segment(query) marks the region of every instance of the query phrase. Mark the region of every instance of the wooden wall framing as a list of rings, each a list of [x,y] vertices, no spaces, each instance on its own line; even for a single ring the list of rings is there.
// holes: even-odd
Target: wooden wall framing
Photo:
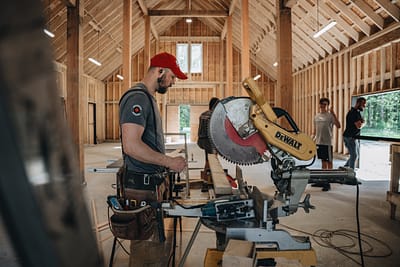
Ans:
[[[400,90],[400,41],[389,43],[369,51],[363,54],[352,57],[352,53],[351,48],[339,53],[328,57],[305,69],[294,73],[293,85],[294,89],[293,101],[294,105],[294,112],[293,117],[296,122],[302,131],[311,134],[313,126],[313,119],[315,115],[319,110],[318,102],[321,97],[328,97],[343,127],[338,130],[334,126],[334,152],[345,154],[346,153],[342,138],[342,134],[345,127],[345,118],[347,113],[351,106],[351,96],[396,89]]]
[[[172,87],[164,97],[157,95],[157,99],[164,121],[164,131],[175,132],[179,132],[178,125],[173,121],[179,121],[177,112],[171,112],[176,110],[175,106],[183,104],[193,106],[196,111],[194,114],[208,109],[208,102],[211,97],[217,97],[222,98],[227,97],[226,78],[226,48],[225,41],[218,41],[219,35],[211,30],[199,20],[194,18],[189,30],[188,25],[183,20],[179,22],[156,41],[153,41],[150,45],[151,56],[159,52],[166,52],[176,55],[176,43],[202,43],[203,47],[203,73],[198,73],[188,74],[188,80],[183,81],[177,80],[176,84]],[[105,132],[106,140],[115,141],[119,141],[119,123],[118,104],[120,96],[128,89],[122,87],[122,81],[115,76],[122,73],[122,69],[116,69],[105,81]],[[274,103],[275,85],[275,81],[271,79],[257,66],[251,65],[251,75],[254,76],[260,73],[261,76],[257,83],[260,88],[265,92],[266,99],[272,104]],[[132,68],[132,84],[135,84],[141,80],[147,70],[147,65],[144,58],[144,50],[142,49],[133,55],[131,60]],[[241,76],[241,56],[239,50],[234,48],[233,51],[233,86],[232,91],[235,97],[242,95]],[[191,125],[192,131],[191,141],[196,141],[195,126],[198,124],[197,119],[191,118]]]
[[[82,75],[82,87],[80,98],[87,104],[83,104],[80,113],[82,117],[84,128],[80,130],[83,137],[83,144],[91,144],[104,142],[105,138],[105,107],[104,103],[105,95],[105,86],[103,82],[95,79],[87,75]],[[56,81],[58,86],[59,94],[61,98],[61,104],[64,111],[65,111],[65,103],[68,101],[66,75],[66,66],[55,61],[54,64],[56,75]],[[97,117],[94,123],[96,130],[96,137],[92,136],[94,128],[92,130],[93,125],[92,121],[89,117],[89,115]],[[91,108],[89,108],[94,105],[96,106],[95,113],[90,112]]]

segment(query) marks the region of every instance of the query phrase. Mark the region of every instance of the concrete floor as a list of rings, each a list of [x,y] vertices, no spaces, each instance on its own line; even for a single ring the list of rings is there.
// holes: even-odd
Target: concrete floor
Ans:
[[[330,231],[332,246],[350,246],[349,251],[358,253],[358,240],[348,237],[347,231],[356,231],[356,186],[333,184],[331,191],[323,192],[318,188],[307,186],[306,193],[311,193],[311,203],[317,207],[308,214],[300,210],[292,216],[281,218],[278,227],[287,230],[295,235],[321,235],[321,230]],[[365,266],[399,266],[400,258],[400,220],[389,220],[389,205],[386,201],[386,193],[389,184],[388,180],[366,181],[361,177],[357,177],[361,179],[359,207],[361,232],[371,237],[363,236],[363,247],[369,257],[364,257]],[[111,185],[115,182],[114,174],[86,172],[88,203],[94,201],[96,208],[97,220],[101,223],[107,220],[106,205],[105,200],[106,196],[115,192]],[[318,266],[334,267],[339,266],[348,267],[359,265],[355,262],[361,262],[360,256],[352,254],[342,254],[333,248],[325,247],[317,237],[312,241],[312,245],[316,252],[318,260]],[[103,168],[108,164],[107,160],[114,160],[120,157],[119,144],[104,143],[100,145],[85,147],[86,163],[87,168]],[[215,248],[215,233],[205,226],[201,226],[199,235],[195,241],[184,266],[190,267],[203,266],[204,258],[207,248]],[[249,184],[256,185],[265,192],[273,194],[274,190],[272,182],[269,178],[269,163],[242,167],[244,176]],[[177,248],[179,258],[186,246],[196,223],[196,219],[186,217],[183,221],[183,233]],[[204,167],[204,153],[194,144],[188,144],[189,168]],[[100,243],[106,264],[108,263],[111,250],[112,239],[108,230],[101,233],[101,238],[106,240]],[[129,257],[122,249],[118,248],[114,266],[124,267],[128,265]],[[233,175],[235,166],[224,160],[220,159],[222,165]],[[199,178],[200,170],[190,171],[190,179]],[[335,168],[344,165],[344,161],[337,159],[333,162]],[[321,163],[317,160],[309,169],[319,169]],[[129,250],[129,242],[125,241],[123,245]],[[367,150],[369,148],[364,148],[364,153],[371,154]],[[342,229],[346,232],[336,232]],[[391,253],[389,257],[384,256]],[[364,159],[364,168],[366,163]]]
[[[356,187],[343,185],[333,184],[331,191],[323,192],[318,188],[308,186],[305,192],[311,194],[311,204],[315,205],[316,209],[307,214],[302,210],[289,217],[281,218],[278,227],[286,230],[295,235],[319,236],[321,230],[330,231],[332,245],[337,247],[348,246],[351,251],[358,253],[358,244],[356,238],[350,238],[341,232],[332,233],[332,231],[345,230],[356,231]],[[388,179],[365,180],[358,176],[361,180],[359,208],[361,229],[364,241],[363,246],[369,257],[364,257],[365,266],[380,266],[391,267],[400,266],[400,220],[389,220],[389,205],[386,201],[386,192],[389,186]],[[85,147],[85,177],[87,184],[84,189],[88,210],[92,216],[94,228],[97,222],[98,228],[104,230],[98,231],[99,237],[99,249],[104,258],[105,266],[108,266],[110,256],[113,237],[107,227],[107,210],[106,197],[116,193],[113,185],[115,181],[115,173],[101,171],[112,161],[121,157],[120,145],[116,143],[105,143]],[[357,266],[361,258],[355,254],[342,254],[332,248],[324,246],[319,238],[312,239],[312,245],[317,254],[318,266],[331,267],[340,266],[344,267]],[[199,234],[196,239],[184,266],[189,267],[203,266],[204,258],[207,248],[215,248],[215,236],[214,232],[202,225]],[[255,185],[267,193],[274,193],[274,188],[272,182],[269,178],[269,163],[242,167],[243,175],[249,184]],[[3,234],[0,222],[0,266],[14,267],[19,266],[10,246],[7,236]],[[197,220],[193,218],[183,218],[183,233],[178,239],[176,264],[185,249]],[[194,144],[188,144],[189,168],[202,168],[204,164],[204,153]],[[129,267],[129,256],[118,245],[113,267]],[[235,166],[222,159],[221,163],[233,176]],[[190,172],[190,179],[199,178],[200,170],[194,170]],[[335,159],[334,164],[335,168],[344,164],[343,160]],[[364,163],[358,173],[364,174],[368,164]],[[320,162],[316,161],[310,168],[320,169]],[[129,241],[123,241],[122,245],[129,251]],[[374,148],[369,152],[364,150],[364,153],[373,155]],[[94,168],[100,171],[94,172]]]

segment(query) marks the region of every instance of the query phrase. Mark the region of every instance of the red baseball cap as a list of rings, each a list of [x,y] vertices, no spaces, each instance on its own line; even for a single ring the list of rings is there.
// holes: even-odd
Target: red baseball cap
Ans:
[[[176,77],[182,80],[188,79],[187,78],[187,77],[180,69],[175,56],[165,52],[156,55],[151,58],[150,65],[152,67],[156,67],[169,68],[174,73]]]

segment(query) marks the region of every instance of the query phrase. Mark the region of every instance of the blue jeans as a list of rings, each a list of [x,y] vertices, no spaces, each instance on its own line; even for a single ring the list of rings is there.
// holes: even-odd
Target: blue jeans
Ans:
[[[354,137],[344,137],[344,141],[345,145],[349,152],[350,157],[349,158],[345,164],[345,167],[349,167],[353,169],[354,169],[356,160],[359,158],[359,144]]]

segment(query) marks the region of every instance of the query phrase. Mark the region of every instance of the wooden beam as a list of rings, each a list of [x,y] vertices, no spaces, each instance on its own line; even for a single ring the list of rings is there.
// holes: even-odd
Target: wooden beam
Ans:
[[[396,87],[396,76],[395,74],[396,70],[397,60],[399,57],[399,56],[396,51],[398,46],[392,43],[391,45],[390,64],[389,62],[390,66],[390,87],[391,89]]]
[[[144,2],[142,1],[144,0],[137,0],[137,2],[142,11],[145,16],[148,16],[148,10]],[[153,35],[156,40],[160,39],[159,38],[158,33],[153,23],[150,20],[150,27]]]
[[[284,109],[290,114],[292,114],[293,102],[292,98],[293,94],[293,90],[292,61],[292,30],[291,9],[284,6],[281,0],[276,0],[277,24],[277,43],[278,65],[278,70],[277,89],[275,92],[275,105]]]
[[[390,218],[394,220],[396,218],[395,213],[396,215],[396,210],[400,204],[399,183],[400,171],[400,146],[396,144],[392,144],[390,148],[391,148],[391,154],[392,164],[391,168],[390,187],[389,191],[387,193],[387,201],[389,201],[390,205]]]
[[[291,8],[297,4],[298,0],[284,0],[285,3],[284,4],[285,7],[290,8]]]
[[[232,16],[229,16],[226,21],[227,28],[226,41],[226,84],[224,92],[224,96],[226,97],[234,95],[233,94],[233,48],[232,27]]]
[[[139,5],[139,6],[141,9],[144,15],[148,15],[148,10],[144,2],[142,1],[144,0],[137,0],[137,2]]]
[[[358,8],[364,13],[368,16],[368,18],[372,20],[377,27],[382,30],[384,26],[384,19],[379,15],[367,4],[363,1],[359,0],[352,0],[353,4]]]
[[[150,66],[150,38],[151,33],[150,20],[150,16],[145,15],[144,18],[145,29],[144,34],[144,62],[145,68],[148,66]]]
[[[220,10],[148,10],[148,15],[151,16],[155,16],[174,17],[227,17],[228,15],[228,11]]]
[[[311,38],[307,38],[315,45],[312,46],[319,46],[325,50],[328,54],[332,54],[333,53],[333,49],[332,46],[323,39],[319,38],[318,41],[314,38],[312,38],[313,33],[314,35],[314,30],[309,27],[309,25],[305,24],[303,20],[302,22],[297,16],[292,16],[292,21],[294,21],[296,25],[299,25],[295,28],[297,28],[299,34],[303,33],[306,36],[311,36]]]
[[[193,88],[214,88],[219,85],[222,83],[220,81],[216,82],[211,82],[193,81],[189,81],[187,80],[183,82],[178,80],[171,89],[176,88],[182,88],[186,89]]]
[[[386,53],[385,49],[380,49],[380,88],[378,89],[383,90],[385,89],[385,82],[386,66]]]
[[[382,8],[396,21],[399,22],[400,20],[400,11],[399,7],[398,7],[394,4],[390,3],[390,1],[384,0],[375,0],[378,4]]]
[[[159,39],[160,42],[186,42],[184,41],[190,42],[188,41],[195,42],[218,42],[221,40],[219,36],[160,36]]]
[[[82,52],[83,42],[82,27],[80,24],[80,14],[79,1],[77,7],[67,7],[67,64],[67,91],[66,112],[68,121],[76,148],[76,157],[79,163],[79,173],[83,183],[84,181],[84,156],[83,152],[82,119],[84,114],[80,114],[80,106],[82,105],[81,92],[80,79],[83,72]]]
[[[318,57],[314,59],[318,60],[317,61],[321,58],[319,57],[323,58],[327,55],[326,51],[319,46],[312,42],[311,39],[306,36],[296,27],[293,30],[293,36],[298,38],[300,41],[304,42],[304,43],[303,47],[307,50],[311,49],[311,50],[315,51],[318,55]]]
[[[228,15],[231,16],[233,14],[237,0],[232,0],[230,5]],[[225,37],[227,29],[227,20],[225,20],[224,26],[222,31],[221,34],[221,40],[225,39]]]
[[[228,15],[231,16],[233,14],[236,4],[237,0],[232,0],[230,4]]]
[[[332,27],[334,28],[330,29],[330,34],[325,34],[320,37],[326,39],[326,41],[338,51],[340,51],[340,43],[337,42],[336,39],[342,43],[347,47],[349,46],[350,42],[349,43],[349,38],[337,29],[337,27]],[[297,9],[297,12],[300,17],[302,21],[309,20],[314,20],[313,16],[309,10],[313,10],[313,6],[306,1],[302,2],[302,9]],[[330,21],[330,19],[326,19],[325,16],[319,16],[319,22],[323,25],[327,25]],[[334,37],[334,38],[330,35],[331,33]],[[308,12],[303,11],[308,10]]]
[[[353,40],[358,41],[359,41],[360,35],[356,30],[343,19],[340,15],[340,13],[338,14],[331,9],[324,1],[320,6],[320,9],[329,16],[337,22],[337,23]]]
[[[123,39],[122,64],[123,62],[122,69],[122,75],[124,79],[122,83],[123,85],[122,92],[126,91],[131,87],[132,81],[131,59],[132,55],[132,0],[123,0],[123,23],[122,27],[123,31]]]
[[[335,5],[340,11],[341,13],[345,15],[356,25],[366,34],[364,35],[370,36],[371,32],[371,27],[359,17],[354,15],[354,13],[350,8],[350,7],[341,1],[332,1],[331,3]]]
[[[67,7],[76,7],[76,1],[78,0],[62,0],[62,1],[65,5]]]
[[[354,57],[359,56],[370,51],[371,50],[379,47],[386,44],[400,39],[400,28],[391,31],[379,36],[379,37],[373,39],[353,49],[352,50],[351,56]]]
[[[249,77],[250,73],[250,61],[249,38],[249,31],[250,33],[249,26],[249,0],[242,0],[241,3],[241,47],[241,79],[243,80],[248,77]],[[242,90],[242,94],[246,96],[247,93],[243,87]]]

